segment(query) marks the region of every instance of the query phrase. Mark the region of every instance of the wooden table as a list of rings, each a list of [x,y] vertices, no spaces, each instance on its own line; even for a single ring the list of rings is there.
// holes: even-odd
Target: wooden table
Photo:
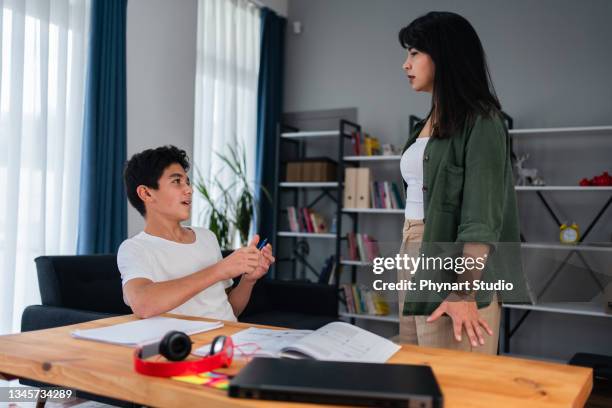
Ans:
[[[6,378],[27,378],[109,397],[157,407],[204,406],[212,408],[243,407],[277,407],[292,406],[311,407],[311,404],[294,404],[229,398],[223,391],[168,379],[143,376],[134,372],[132,366],[132,348],[71,338],[70,332],[75,329],[94,328],[136,320],[133,315],[98,320],[76,325],[11,335],[0,336],[0,372]],[[514,358],[404,345],[388,362],[431,365],[444,395],[445,407],[575,407],[583,406],[592,389],[592,369]],[[227,322],[223,328],[192,336],[196,347],[210,342],[218,334],[230,335],[253,325]],[[196,320],[206,320],[181,316],[165,315]],[[227,370],[237,371],[241,367],[237,365]]]

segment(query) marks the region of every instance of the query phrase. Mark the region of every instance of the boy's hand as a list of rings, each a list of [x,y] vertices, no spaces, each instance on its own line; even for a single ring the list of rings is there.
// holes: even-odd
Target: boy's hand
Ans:
[[[260,264],[261,253],[256,248],[249,245],[249,246],[237,249],[230,255],[223,259],[219,262],[224,280],[235,278],[243,274],[253,273]]]
[[[260,256],[258,265],[254,271],[246,273],[245,274],[242,279],[249,281],[254,282],[259,279],[266,274],[269,269],[270,265],[274,263],[275,259],[272,254],[272,248],[270,244],[267,244],[265,247],[258,251]],[[252,239],[247,248],[256,248],[259,241],[259,236],[257,233]]]

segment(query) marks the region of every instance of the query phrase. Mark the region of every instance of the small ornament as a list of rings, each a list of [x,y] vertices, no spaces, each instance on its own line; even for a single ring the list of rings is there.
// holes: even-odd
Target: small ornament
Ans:
[[[612,178],[606,170],[601,175],[592,177],[591,179],[584,178],[580,180],[579,185],[582,186],[594,186],[598,187],[607,186],[612,186]]]
[[[523,164],[529,157],[529,153],[524,155],[517,158],[514,164],[515,170],[516,181],[516,185],[521,186],[543,186],[546,184],[542,178],[537,174],[538,170],[535,168],[523,168]]]
[[[397,153],[397,151],[394,145],[392,144],[383,144],[382,147],[382,154],[383,156],[387,156],[396,155]]]

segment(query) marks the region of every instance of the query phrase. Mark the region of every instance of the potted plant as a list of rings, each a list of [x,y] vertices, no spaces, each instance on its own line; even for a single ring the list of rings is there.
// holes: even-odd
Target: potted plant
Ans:
[[[208,209],[204,212],[209,221],[207,226],[216,236],[222,249],[231,249],[235,232],[239,234],[241,247],[247,245],[249,232],[255,211],[258,211],[258,204],[255,199],[255,183],[248,181],[246,173],[246,156],[244,150],[240,146],[236,149],[228,145],[229,154],[215,153],[232,172],[236,176],[236,180],[228,186],[223,186],[217,177],[213,177],[205,182],[199,174],[195,187],[208,204]],[[271,197],[266,188],[260,185],[261,190],[271,203]],[[214,187],[221,193],[215,200],[211,193]]]

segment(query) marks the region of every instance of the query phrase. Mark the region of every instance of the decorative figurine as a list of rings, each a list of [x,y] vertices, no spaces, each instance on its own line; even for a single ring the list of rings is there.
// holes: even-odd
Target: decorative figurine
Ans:
[[[515,169],[516,185],[521,186],[544,186],[545,184],[543,179],[537,175],[538,171],[536,168],[523,168],[523,164],[529,157],[529,153],[524,155],[516,158],[514,165]]]

